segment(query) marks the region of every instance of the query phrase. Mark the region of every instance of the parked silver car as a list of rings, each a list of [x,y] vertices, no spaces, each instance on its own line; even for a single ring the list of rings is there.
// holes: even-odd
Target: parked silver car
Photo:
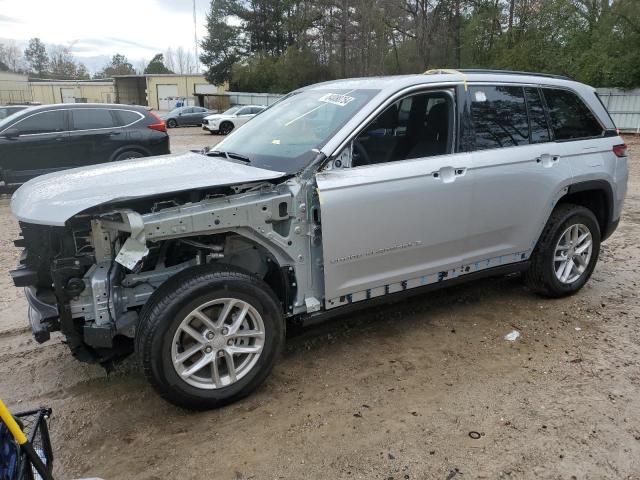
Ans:
[[[503,72],[468,71],[451,73],[333,81],[306,87],[291,93],[209,151],[118,162],[51,174],[29,181],[14,194],[11,207],[21,224],[22,236],[15,244],[26,248],[19,268],[11,272],[16,286],[26,288],[31,326],[38,341],[48,340],[50,331],[62,330],[75,357],[106,364],[136,350],[151,384],[166,400],[188,408],[212,408],[246,396],[266,378],[284,344],[286,319],[305,320],[485,276],[522,271],[531,289],[554,298],[574,293],[586,283],[596,265],[601,242],[614,232],[620,217],[628,176],[626,148],[593,88],[561,77]]]

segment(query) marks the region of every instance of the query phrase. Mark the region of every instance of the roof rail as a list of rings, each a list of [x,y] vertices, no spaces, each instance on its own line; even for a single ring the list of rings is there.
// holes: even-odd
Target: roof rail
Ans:
[[[553,74],[537,73],[522,71],[501,70],[485,69],[459,69],[458,71],[463,73],[472,74],[494,74],[517,75],[522,75],[543,77],[550,78],[568,80],[574,80],[568,76]]]

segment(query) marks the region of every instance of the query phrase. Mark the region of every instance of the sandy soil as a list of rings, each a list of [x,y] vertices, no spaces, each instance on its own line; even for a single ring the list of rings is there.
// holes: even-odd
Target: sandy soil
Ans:
[[[189,413],[166,404],[154,394],[131,359],[107,377],[99,367],[74,362],[58,335],[44,345],[35,344],[25,326],[25,303],[6,275],[19,255],[10,242],[17,230],[5,204],[0,209],[0,396],[15,410],[46,404],[55,409],[51,424],[58,477],[99,476],[109,479],[215,478],[220,479],[344,479],[599,478],[640,478],[640,293],[640,140],[626,138],[631,147],[632,176],[624,216],[617,233],[602,246],[601,260],[589,284],[574,297],[558,300],[541,299],[525,289],[517,276],[493,279],[443,291],[379,309],[345,317],[290,335],[285,355],[263,387],[247,399],[223,409],[202,413]],[[515,328],[523,335],[515,342],[506,341],[503,336]],[[471,439],[469,432],[479,432],[480,439]]]

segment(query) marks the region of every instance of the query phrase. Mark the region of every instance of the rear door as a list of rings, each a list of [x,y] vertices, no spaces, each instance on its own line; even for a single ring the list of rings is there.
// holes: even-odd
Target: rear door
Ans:
[[[454,111],[454,95],[452,89],[412,94],[409,126],[401,126],[397,114],[404,98],[393,104],[358,135],[350,147],[353,153],[347,151],[332,160],[332,168],[316,175],[321,208],[326,306],[330,308],[347,303],[436,282],[457,276],[469,250],[467,239],[472,189],[471,167],[472,155],[468,153],[453,153]],[[375,141],[371,134],[385,129],[386,142]],[[441,101],[431,102],[440,98],[448,97],[445,110]]]
[[[553,133],[549,125],[539,88],[516,85],[471,85],[468,94],[470,117],[466,134],[474,151],[474,186],[472,195],[469,240],[472,246],[469,262],[486,267],[510,263],[528,258],[553,207],[565,187],[571,183],[572,169],[565,149],[553,141]]]
[[[114,112],[106,108],[78,108],[70,110],[71,130],[69,140],[69,154],[75,167],[80,166],[106,162],[110,160],[113,153],[121,142],[126,141],[123,130],[119,128],[117,119]]]
[[[68,135],[67,116],[65,110],[51,110],[32,114],[21,119],[6,128],[18,129],[19,137],[9,139],[0,134],[0,167],[4,170],[5,178],[8,183],[21,183],[36,176],[72,166],[68,154]]]
[[[208,115],[208,110],[202,107],[194,107],[193,109],[194,111],[192,121],[192,125],[201,125],[202,121],[205,116]]]

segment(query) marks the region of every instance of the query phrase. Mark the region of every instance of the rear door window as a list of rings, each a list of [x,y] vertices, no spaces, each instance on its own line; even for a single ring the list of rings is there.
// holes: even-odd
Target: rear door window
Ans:
[[[475,149],[479,150],[508,147],[529,144],[529,125],[523,89],[519,87],[505,86],[479,86],[470,88],[471,102],[471,119],[475,133]]]
[[[65,125],[65,116],[63,110],[55,110],[35,114],[16,124],[16,127],[21,135],[61,132],[66,130]]]
[[[540,143],[549,142],[551,138],[543,103],[538,89],[536,88],[526,87],[525,92],[530,121],[531,135],[531,143]]]
[[[602,135],[603,129],[593,114],[579,97],[574,93],[569,90],[545,88],[543,91],[550,117],[552,129],[556,140],[566,140],[595,137]]]
[[[116,127],[116,123],[110,110],[106,109],[74,109],[72,112],[72,130],[84,130],[108,128]]]

